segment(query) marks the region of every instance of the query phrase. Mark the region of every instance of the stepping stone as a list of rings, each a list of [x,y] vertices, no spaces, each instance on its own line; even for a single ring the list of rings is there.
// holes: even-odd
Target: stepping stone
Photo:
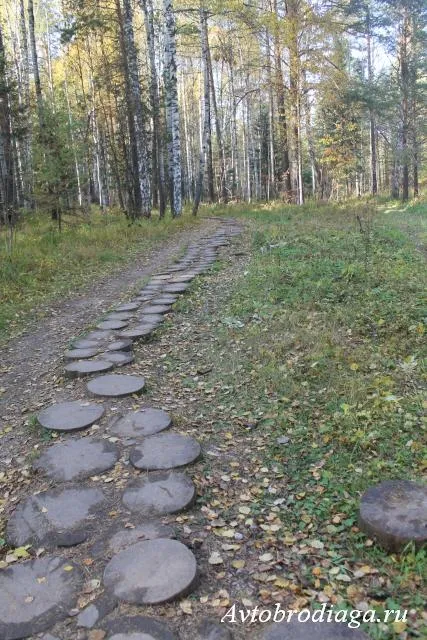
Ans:
[[[163,315],[159,314],[153,314],[148,314],[146,315],[142,314],[139,319],[141,324],[146,325],[151,325],[155,327],[162,323],[164,319]]]
[[[83,609],[77,617],[77,627],[82,627],[88,629],[92,629],[101,620],[114,610],[117,605],[116,601],[105,596],[101,596]]]
[[[107,341],[113,336],[113,332],[110,330],[95,330],[88,333],[85,338],[88,340],[92,341],[94,340],[99,342],[100,341]]]
[[[156,325],[146,323],[144,324],[140,324],[120,332],[118,335],[120,338],[136,340],[141,338],[148,337],[153,332],[156,327]]]
[[[142,311],[144,315],[151,315],[164,314],[169,313],[171,309],[169,305],[162,305],[156,304],[158,305],[150,305],[146,307],[143,308]]]
[[[112,312],[105,317],[105,320],[111,320],[126,321],[132,319],[135,315],[131,313],[121,312],[123,313],[117,312]]]
[[[175,283],[177,284],[172,284],[165,286],[162,290],[162,292],[169,293],[180,293],[184,292],[188,289],[189,285],[189,284],[184,283],[180,284],[181,283]]]
[[[138,438],[150,436],[166,429],[170,426],[172,421],[170,417],[165,411],[151,408],[147,408],[131,412],[117,419],[109,428],[110,432],[118,436],[125,438]]]
[[[47,556],[14,565],[0,571],[0,637],[4,640],[16,640],[37,634],[46,630],[67,617],[69,612],[74,606],[83,583],[83,575],[78,567],[67,559],[51,556]]]
[[[299,621],[295,613],[294,618],[288,622],[274,623],[259,636],[259,640],[358,640],[369,640],[369,638],[361,629],[349,628],[345,623],[327,622],[315,622],[311,621],[303,622]]]
[[[65,372],[68,377],[81,377],[95,373],[105,372],[114,368],[114,364],[110,361],[99,359],[93,360],[80,360],[69,364],[64,367]]]
[[[133,345],[133,341],[130,339],[121,339],[123,340],[118,340],[111,343],[107,346],[107,350],[110,351],[129,351],[131,350]]]
[[[118,553],[138,542],[161,538],[175,538],[175,533],[172,527],[160,523],[160,522],[153,521],[151,522],[147,522],[132,529],[126,529],[118,532],[109,540],[108,545],[109,551],[113,553]]]
[[[105,495],[98,489],[75,485],[74,487],[58,488],[42,492],[28,498],[20,503],[7,524],[6,535],[9,544],[18,547],[27,544],[32,544],[36,546],[73,546],[81,543],[86,540],[92,529],[99,526],[98,517],[104,517],[103,510],[105,506]]]
[[[65,358],[70,359],[81,359],[90,358],[96,356],[99,352],[99,346],[96,348],[80,348],[68,350],[64,353]]]
[[[170,281],[171,283],[190,282],[194,279],[196,274],[191,274],[174,276]]]
[[[176,540],[164,539],[158,539],[139,542],[114,556],[107,565],[104,572],[104,584],[119,600],[134,604],[147,605],[152,605],[171,601],[190,592],[195,584],[197,575],[197,564],[193,553],[184,545]]]
[[[147,470],[157,470],[170,469],[187,465],[198,459],[201,453],[201,448],[198,442],[193,438],[172,432],[148,437],[140,444],[135,446],[130,453],[130,461],[132,465],[138,469]]]
[[[98,325],[97,323],[97,328],[101,329],[112,330],[116,330],[121,329],[127,326],[128,322],[116,320],[108,320],[100,322]]]
[[[186,474],[174,471],[153,473],[146,476],[142,476],[128,486],[123,495],[122,500],[125,505],[132,511],[137,511],[140,515],[151,516],[162,515],[172,513],[176,513],[190,507],[194,502],[196,495],[194,484]]]
[[[141,376],[131,375],[109,374],[110,375],[100,376],[88,382],[87,387],[88,391],[96,396],[117,397],[129,395],[141,392],[145,385],[145,379]]]
[[[388,480],[368,489],[362,497],[359,512],[359,526],[367,535],[376,539],[385,548],[390,551],[400,551],[410,542],[414,542],[417,547],[421,547],[427,540],[427,485],[419,484],[404,480]]]
[[[73,342],[73,348],[76,349],[99,349],[99,342],[95,340],[90,340],[83,339]]]
[[[171,305],[175,303],[177,301],[178,297],[170,294],[168,295],[160,296],[160,297],[152,299],[152,301],[151,301],[153,305]]]
[[[37,414],[37,419],[40,425],[45,428],[58,431],[75,431],[84,429],[90,426],[99,420],[104,415],[104,409],[102,405],[83,401],[70,401],[51,405]]]
[[[214,621],[209,619],[203,620],[198,629],[199,633],[198,640],[232,640],[232,636],[230,631],[226,627],[223,622],[221,625]]]
[[[135,302],[132,302],[128,303],[122,304],[116,307],[115,310],[117,312],[124,312],[133,311],[138,309],[140,305]]]
[[[100,358],[112,363],[116,366],[123,366],[132,363],[134,360],[134,355],[128,352],[111,351],[100,354]]]
[[[134,617],[120,617],[120,619],[111,621],[106,628],[108,634],[105,640],[178,640],[178,636],[173,633],[163,622],[158,621],[150,617],[136,616]]]
[[[33,464],[33,469],[57,481],[81,480],[103,472],[113,467],[119,458],[119,450],[114,444],[104,439],[85,438],[70,439],[47,448]]]

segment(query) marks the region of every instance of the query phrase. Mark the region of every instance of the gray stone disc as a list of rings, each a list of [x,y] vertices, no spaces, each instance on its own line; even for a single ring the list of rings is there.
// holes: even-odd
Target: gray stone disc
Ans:
[[[172,527],[155,521],[148,521],[141,525],[131,528],[121,530],[114,534],[108,543],[109,552],[118,553],[138,542],[160,538],[175,538],[175,533]]]
[[[186,275],[177,275],[170,279],[170,284],[177,283],[181,283],[190,282],[194,279],[196,274],[188,274]]]
[[[141,376],[131,375],[109,374],[110,375],[100,376],[88,382],[87,389],[93,394],[98,396],[117,397],[129,395],[140,392],[142,391],[145,385],[145,379]]]
[[[99,342],[95,340],[90,340],[83,339],[79,340],[76,340],[73,344],[73,349],[99,349]]]
[[[125,330],[120,332],[118,335],[121,338],[128,339],[132,339],[134,340],[150,336],[150,335],[156,327],[156,325],[150,324],[144,324],[136,325]]]
[[[135,302],[132,302],[128,303],[122,304],[116,307],[115,310],[117,312],[124,312],[133,311],[138,309],[140,305]]]
[[[150,617],[137,616],[133,617],[120,617],[120,619],[109,622],[106,628],[108,635],[106,640],[178,640],[178,636],[176,635],[162,622]]]
[[[368,489],[362,497],[359,512],[359,524],[361,529],[370,536],[376,539],[385,548],[390,551],[400,551],[410,542],[414,542],[416,547],[420,547],[427,542],[427,486],[404,480],[388,480]]]
[[[169,293],[180,293],[184,292],[188,289],[189,285],[189,284],[184,283],[180,284],[181,283],[176,283],[174,284],[166,285],[162,290],[162,292]]]
[[[184,466],[193,462],[198,459],[201,453],[201,448],[198,442],[193,438],[176,433],[169,432],[163,434],[151,436],[144,439],[142,443],[133,447],[130,453],[130,462],[136,468],[148,471],[170,469]]]
[[[9,544],[18,547],[29,543],[39,546],[73,546],[86,540],[92,529],[98,526],[97,519],[105,506],[105,495],[98,489],[76,485],[53,489],[31,496],[20,503],[7,524],[6,535]]]
[[[164,321],[164,316],[160,314],[156,314],[152,313],[154,314],[141,315],[139,319],[141,324],[144,325],[149,325],[156,326]]]
[[[41,411],[37,416],[37,420],[43,428],[59,431],[77,431],[89,427],[100,419],[104,413],[103,405],[80,401],[71,401],[54,404]]]
[[[368,636],[359,629],[349,628],[347,624],[332,622],[315,622],[311,621],[303,622],[298,621],[296,613],[293,618],[289,622],[273,623],[259,636],[260,640],[359,640],[369,640]]]
[[[68,377],[81,377],[95,373],[104,372],[110,370],[114,367],[114,363],[106,360],[98,359],[91,360],[80,360],[72,362],[64,367],[65,372]]]
[[[105,318],[105,320],[109,320],[116,321],[114,320],[123,321],[127,321],[133,318],[134,316],[135,315],[129,312],[110,312]]]
[[[170,305],[158,305],[160,304],[153,305],[155,304],[144,307],[142,310],[143,315],[151,315],[164,314],[169,313],[171,309]]]
[[[110,426],[109,431],[115,435],[125,438],[139,438],[153,435],[168,428],[171,424],[171,418],[165,411],[151,408],[146,408],[130,412],[119,418]]]
[[[97,328],[101,329],[114,330],[122,329],[128,325],[128,322],[124,321],[116,320],[108,320],[100,322],[98,325],[97,323]]]
[[[154,540],[149,540],[137,543],[114,556],[107,565],[104,572],[104,585],[120,600],[131,603],[144,605],[152,605],[170,601],[190,592],[195,584],[197,575],[197,564],[194,555],[185,545],[175,540],[161,538]]]
[[[85,339],[92,341],[93,340],[100,342],[98,341],[107,341],[113,336],[113,332],[110,330],[96,330],[89,332],[85,337]]]
[[[193,503],[196,497],[196,493],[194,485],[190,478],[184,473],[171,471],[152,473],[138,479],[127,487],[123,495],[122,501],[131,511],[135,511],[146,516],[154,516],[172,513],[176,513],[190,507]]]
[[[57,481],[66,481],[81,480],[103,472],[113,467],[119,458],[119,450],[114,444],[104,439],[96,439],[87,437],[83,438],[65,440],[47,448],[33,464],[32,468]]]
[[[151,301],[153,305],[171,305],[175,303],[177,301],[178,297],[174,295],[170,294],[166,294],[168,295],[162,295],[159,297],[155,298]]]
[[[133,341],[130,339],[121,339],[123,340],[118,340],[111,343],[107,346],[108,351],[129,351],[131,350],[133,345]]]
[[[123,366],[132,363],[134,360],[134,355],[129,352],[111,351],[100,354],[100,358],[112,363],[116,366]]]
[[[74,607],[79,591],[83,583],[83,575],[79,568],[67,559],[53,556],[46,556],[37,559],[14,565],[0,571],[0,637],[4,640],[16,640],[37,634],[48,629],[68,616],[68,611]]]
[[[81,359],[90,358],[96,356],[99,351],[99,347],[97,348],[84,348],[67,350],[64,355],[66,359]]]

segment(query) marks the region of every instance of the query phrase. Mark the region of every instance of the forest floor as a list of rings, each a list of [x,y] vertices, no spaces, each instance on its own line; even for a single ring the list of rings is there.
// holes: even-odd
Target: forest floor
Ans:
[[[184,600],[144,609],[142,614],[162,619],[185,640],[198,639],[197,627],[205,617],[219,622],[231,605],[294,608],[326,604],[360,610],[409,609],[408,622],[367,624],[365,629],[374,640],[423,637],[427,630],[425,606],[426,553],[409,548],[401,555],[387,554],[357,529],[357,510],[361,491],[387,477],[420,480],[426,469],[422,390],[422,353],[426,314],[420,304],[425,283],[424,228],[419,227],[420,211],[405,210],[405,225],[399,216],[360,205],[297,209],[274,206],[231,210],[242,222],[243,232],[206,277],[197,278],[153,340],[135,347],[135,362],[125,367],[126,373],[142,373],[147,380],[143,403],[168,410],[178,431],[197,437],[203,447],[203,459],[188,469],[198,488],[198,499],[191,511],[165,519],[176,527],[177,537],[195,553],[200,571],[198,588]],[[53,304],[49,316],[37,321],[23,336],[11,340],[2,353],[0,452],[0,509],[5,517],[21,497],[47,485],[31,472],[31,463],[52,436],[35,425],[34,413],[55,399],[67,396],[70,385],[83,397],[84,382],[70,382],[62,376],[63,352],[72,338],[94,324],[116,300],[130,296],[138,280],[155,271],[188,243],[218,223],[209,219],[197,230],[187,231],[145,259],[145,264],[96,282],[78,296]],[[99,586],[80,598],[79,607],[102,594],[102,571],[106,561],[89,542],[62,553],[84,564],[88,580],[100,580]],[[76,628],[72,618],[54,630],[61,640],[99,640],[105,636]],[[120,488],[130,472],[125,460],[98,481]],[[260,627],[229,623],[234,639],[255,638]],[[137,607],[121,604],[109,617],[142,612]],[[4,545],[4,556],[13,562],[13,551]],[[38,552],[30,547],[24,555]]]

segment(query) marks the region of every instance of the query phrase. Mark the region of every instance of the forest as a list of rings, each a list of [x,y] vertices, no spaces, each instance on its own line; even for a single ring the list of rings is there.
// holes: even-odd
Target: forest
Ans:
[[[102,211],[116,207],[131,220],[151,216],[152,210],[178,217],[186,205],[196,215],[201,203],[225,203],[279,200],[299,206],[309,199],[324,201],[382,194],[405,201],[418,194],[426,131],[426,6],[423,0],[214,0],[198,2],[182,0],[5,0],[0,9],[0,201],[2,224],[13,228],[21,216],[34,211],[47,212],[60,223],[63,212],[85,213],[95,205]]]

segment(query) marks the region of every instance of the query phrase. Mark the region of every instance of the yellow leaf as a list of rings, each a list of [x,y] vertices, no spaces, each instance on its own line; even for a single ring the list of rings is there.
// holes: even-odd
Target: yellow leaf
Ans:
[[[395,632],[397,633],[401,633],[405,630],[406,626],[406,622],[404,621],[394,621],[392,625]]]
[[[350,369],[354,371],[357,371],[359,369],[359,365],[358,364],[353,362],[350,366]]]
[[[63,570],[68,572],[72,571],[74,567],[71,565],[67,565],[63,567]]]
[[[232,566],[237,569],[240,569],[244,567],[245,565],[245,561],[243,560],[236,560],[232,562]]]
[[[277,578],[274,583],[274,585],[280,588],[286,588],[288,587],[290,583],[289,580],[287,580],[283,578]]]

